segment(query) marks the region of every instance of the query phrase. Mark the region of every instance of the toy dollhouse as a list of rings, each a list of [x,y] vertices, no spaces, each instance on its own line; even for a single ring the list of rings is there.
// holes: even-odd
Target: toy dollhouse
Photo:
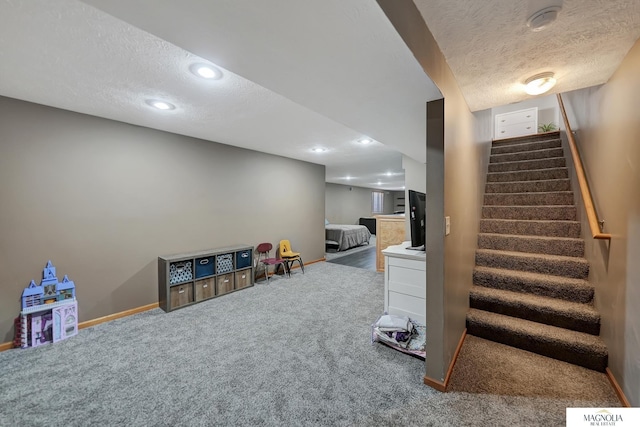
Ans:
[[[61,283],[59,282],[56,273],[56,269],[49,260],[43,271],[43,279],[38,287],[33,279],[27,288],[24,289],[22,296],[22,310],[43,305],[50,304],[70,299],[75,301],[75,284],[65,275]]]
[[[60,283],[56,275],[56,269],[49,260],[43,270],[43,278],[38,286],[33,279],[22,294],[22,309],[20,315],[20,324],[19,331],[16,324],[16,344],[23,348],[31,346],[35,347],[46,343],[59,341],[77,334],[78,329],[77,322],[77,303],[75,293],[75,284],[65,275]]]

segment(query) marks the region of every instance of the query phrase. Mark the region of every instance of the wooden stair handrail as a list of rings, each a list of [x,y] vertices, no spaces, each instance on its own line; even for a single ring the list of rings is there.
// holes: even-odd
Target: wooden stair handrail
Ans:
[[[586,211],[591,233],[594,239],[598,239],[611,240],[611,234],[601,232],[593,201],[582,163],[572,131],[567,116],[562,99],[561,94],[557,93],[557,98],[558,102],[565,126],[567,136],[579,185]]]

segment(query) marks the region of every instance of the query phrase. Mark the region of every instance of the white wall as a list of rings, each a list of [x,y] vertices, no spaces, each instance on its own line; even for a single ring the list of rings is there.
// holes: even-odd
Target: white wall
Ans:
[[[502,114],[525,109],[536,107],[538,108],[538,125],[553,123],[559,128],[561,118],[558,105],[556,98],[556,95],[548,95],[546,96],[538,97],[517,103],[496,107],[491,109],[491,113],[492,123],[495,123],[495,116],[498,114]],[[495,138],[495,129],[492,125],[492,138]]]
[[[426,179],[427,173],[426,168],[426,164],[417,161],[407,156],[403,156],[402,164],[405,174],[405,214],[406,214],[409,208],[408,203],[408,190],[413,190],[426,193],[427,180]],[[409,215],[405,215],[405,223],[406,235],[411,236],[410,228]],[[429,195],[427,194],[427,204],[429,201]]]

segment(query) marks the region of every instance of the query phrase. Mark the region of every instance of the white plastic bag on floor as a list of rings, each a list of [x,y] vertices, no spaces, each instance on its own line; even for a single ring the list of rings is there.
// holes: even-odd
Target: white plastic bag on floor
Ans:
[[[391,332],[409,332],[409,333],[413,331],[413,325],[410,320],[408,316],[401,316],[385,314],[379,318],[375,325],[380,331]]]
[[[382,342],[405,349],[414,334],[414,325],[408,317],[384,314],[372,325],[371,340],[372,344],[375,342]]]

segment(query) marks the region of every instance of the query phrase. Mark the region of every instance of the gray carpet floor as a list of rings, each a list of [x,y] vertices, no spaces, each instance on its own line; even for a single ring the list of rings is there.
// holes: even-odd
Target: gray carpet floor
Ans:
[[[0,426],[167,426],[252,425],[462,426],[565,425],[566,406],[594,407],[620,406],[603,374],[535,355],[506,352],[498,344],[468,337],[452,378],[452,392],[441,393],[423,385],[424,362],[370,341],[370,325],[383,311],[383,274],[329,263],[308,264],[305,274],[295,269],[291,278],[276,276],[269,282],[169,313],[157,309],[81,330],[78,335],[62,342],[31,349],[16,349],[0,353]],[[564,372],[554,384],[552,371],[542,376],[545,366]],[[501,368],[514,377],[500,380]],[[520,380],[524,388],[516,388],[511,382]],[[488,382],[481,372],[493,377]]]

